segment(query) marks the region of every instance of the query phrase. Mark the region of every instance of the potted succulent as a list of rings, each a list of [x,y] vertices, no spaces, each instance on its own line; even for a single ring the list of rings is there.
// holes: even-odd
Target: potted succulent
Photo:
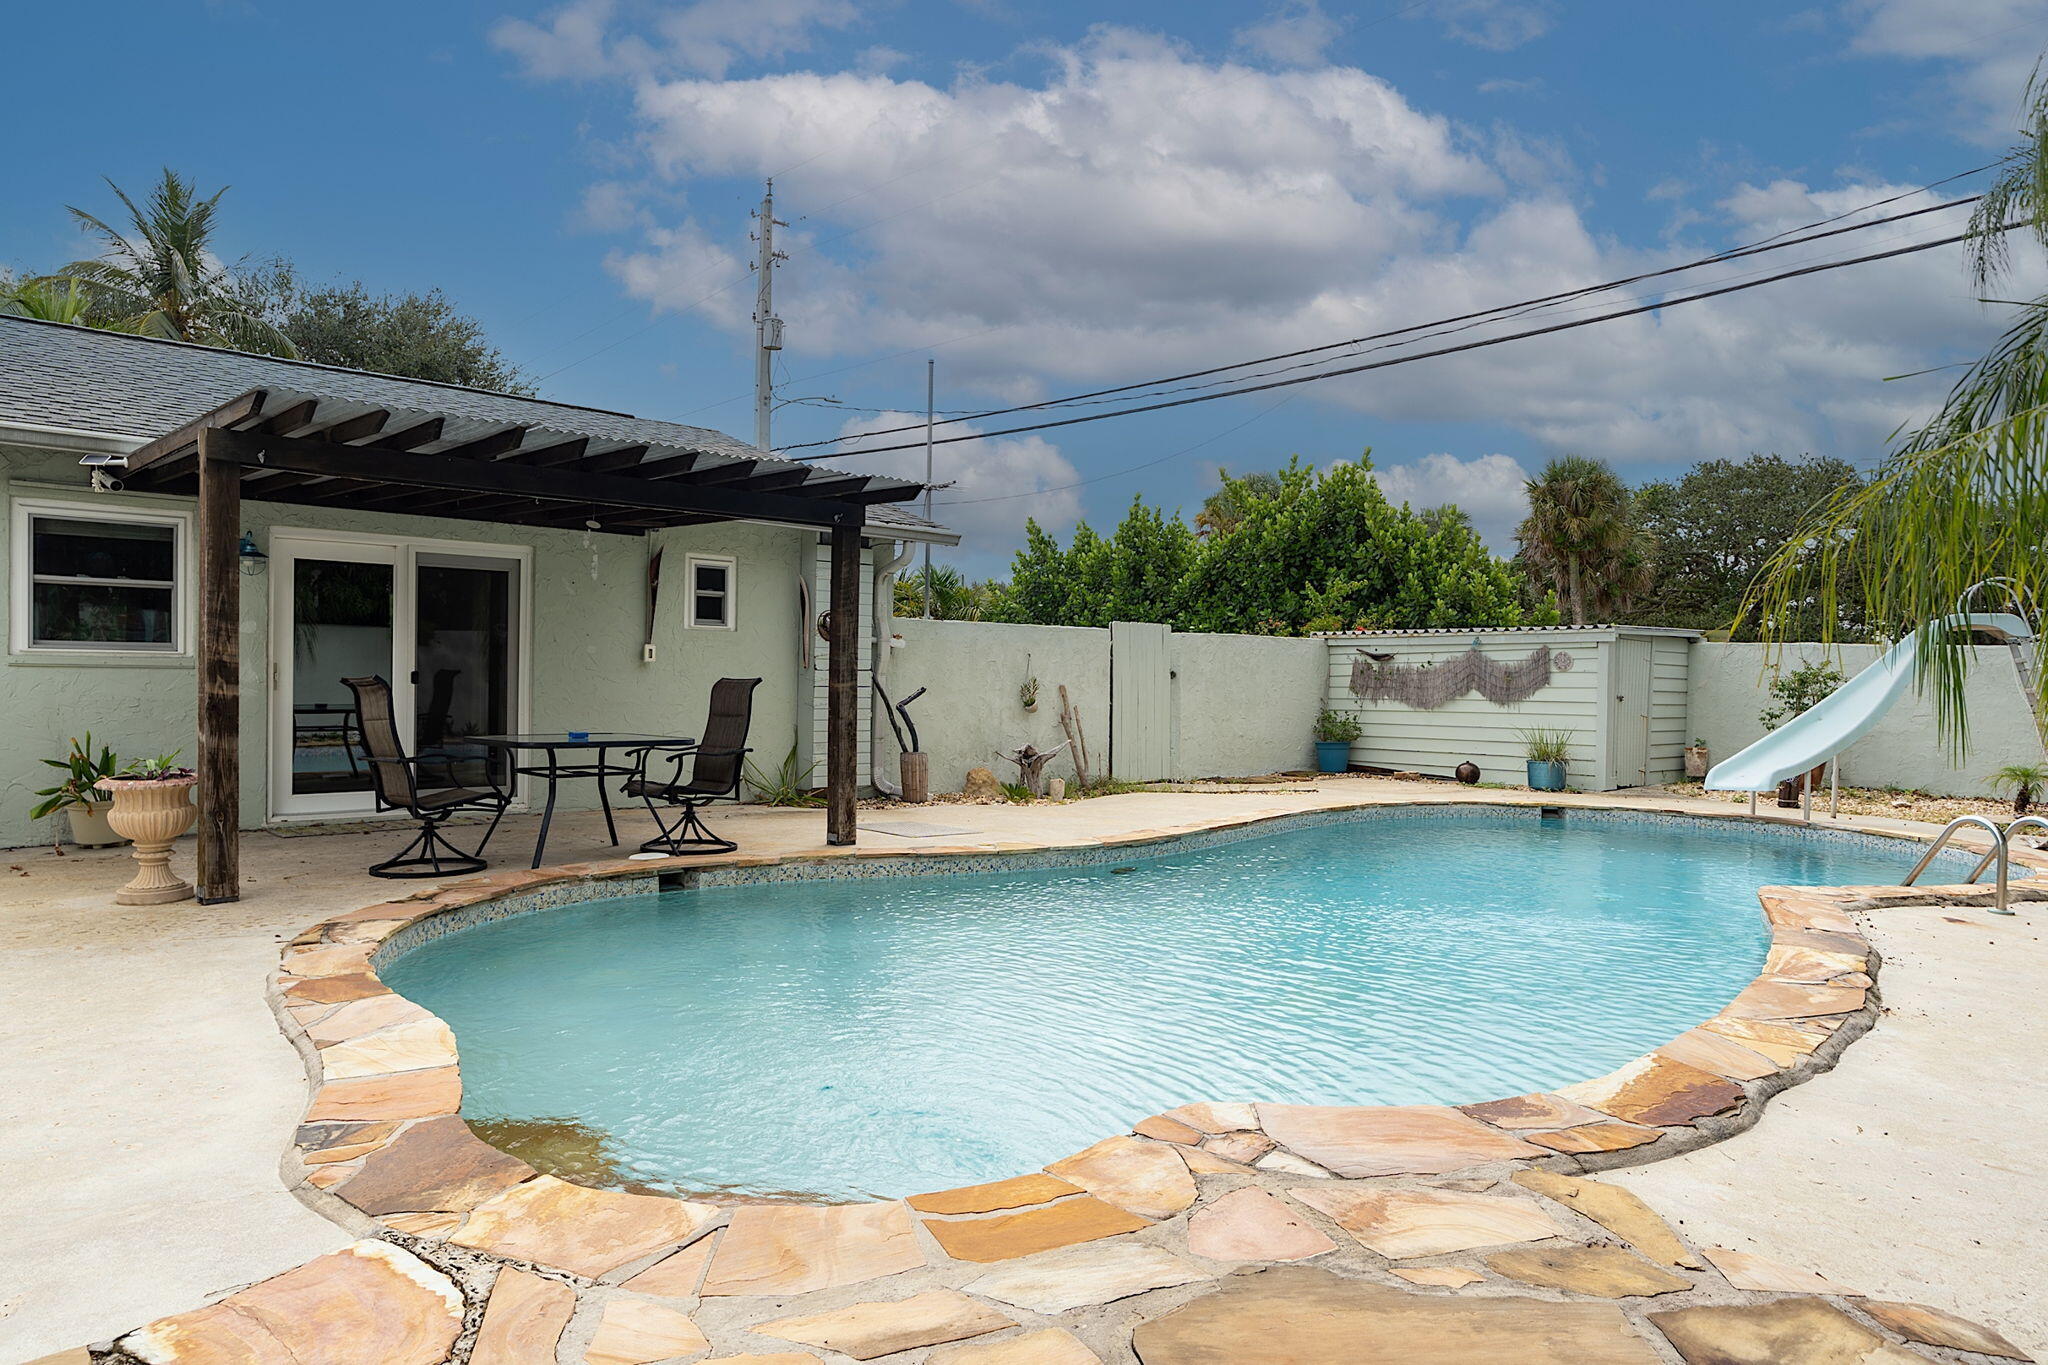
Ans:
[[[1318,772],[1334,774],[1348,771],[1351,745],[1362,736],[1362,726],[1355,716],[1326,708],[1319,714],[1314,727],[1314,735]]]
[[[133,879],[116,893],[116,903],[132,905],[167,903],[189,898],[194,893],[190,884],[172,874],[168,866],[171,843],[193,825],[197,813],[190,799],[196,777],[191,769],[176,765],[176,752],[133,762],[116,776],[100,778],[95,786],[113,796],[113,807],[107,817],[114,830],[133,841],[137,871]]]
[[[1571,736],[1569,731],[1537,728],[1521,731],[1525,748],[1527,786],[1538,791],[1561,791],[1565,789]]]
[[[124,843],[123,837],[111,829],[105,820],[111,799],[95,786],[103,778],[115,775],[119,763],[110,747],[102,746],[96,756],[90,731],[82,739],[71,738],[69,754],[63,759],[45,758],[42,763],[65,773],[64,779],[53,787],[39,790],[34,795],[43,798],[31,811],[31,818],[40,820],[61,810],[67,813],[72,842],[81,847],[104,847]]]

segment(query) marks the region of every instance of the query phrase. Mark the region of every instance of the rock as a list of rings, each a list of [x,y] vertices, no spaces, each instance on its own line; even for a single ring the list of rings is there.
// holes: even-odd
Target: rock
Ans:
[[[1811,1298],[1788,1298],[1752,1305],[1685,1308],[1647,1314],[1689,1365],[1895,1365],[1927,1365],[1925,1357],[1892,1344],[1823,1301]]]
[[[1856,1292],[1834,1284],[1816,1273],[1752,1253],[1723,1248],[1704,1248],[1704,1255],[1734,1288],[1760,1292],[1851,1295]]]
[[[1132,1132],[1137,1135],[1165,1142],[1186,1145],[1200,1144],[1204,1136],[1203,1132],[1167,1115],[1161,1114],[1143,1119],[1133,1125]]]
[[[1202,1150],[1225,1159],[1250,1164],[1276,1149],[1272,1140],[1255,1131],[1227,1133],[1210,1137],[1203,1141]]]
[[[1399,1174],[1439,1174],[1493,1161],[1547,1155],[1543,1151],[1446,1106],[1302,1106],[1265,1104],[1258,1107],[1263,1131],[1282,1146],[1344,1177],[1368,1177]]]
[[[1499,1128],[1511,1130],[1550,1130],[1605,1121],[1606,1115],[1550,1094],[1532,1093],[1500,1100],[1459,1106],[1461,1112]]]
[[[455,1065],[457,1061],[454,1035],[443,1021],[431,1016],[335,1044],[321,1051],[320,1059],[323,1075],[330,1080]]]
[[[471,1365],[555,1365],[558,1341],[577,1304],[573,1288],[559,1281],[508,1267],[501,1269],[492,1286],[483,1320],[470,1357]]]
[[[1027,1256],[1062,1247],[1137,1231],[1151,1225],[1147,1219],[1090,1196],[1084,1196],[1017,1213],[983,1218],[951,1220],[926,1219],[923,1223],[949,1257],[963,1261],[990,1262]]]
[[[1196,1182],[1173,1145],[1135,1137],[1122,1136],[1106,1139],[1077,1154],[1047,1166],[1048,1173],[1082,1187],[1101,1200],[1151,1218],[1166,1218],[1191,1206],[1197,1195]]]
[[[1209,1134],[1216,1134],[1257,1129],[1258,1123],[1255,1105],[1247,1103],[1227,1103],[1199,1102],[1179,1106],[1166,1112],[1164,1116]]]
[[[1067,790],[1065,779],[1060,777],[1053,777],[1047,780],[1047,797],[1054,802],[1066,800]]]
[[[754,1324],[753,1331],[835,1351],[862,1360],[983,1335],[1019,1325],[1012,1319],[952,1289],[935,1289],[901,1300],[860,1303],[822,1313]]]
[[[1875,1300],[1866,1300],[1857,1305],[1882,1325],[1910,1340],[1930,1345],[2023,1361],[2030,1359],[1997,1331],[1935,1308],[1911,1303]]]
[[[1625,1248],[1605,1245],[1559,1247],[1528,1247],[1495,1253],[1485,1258],[1485,1264],[1497,1274],[1539,1287],[1609,1298],[1651,1296],[1690,1289],[1691,1282],[1648,1263]]]
[[[309,1362],[375,1361],[382,1365],[437,1365],[448,1355],[460,1331],[464,1305],[455,1283],[403,1249],[383,1240],[357,1242],[199,1309],[162,1319],[120,1339],[119,1347],[151,1365],[305,1365]]]
[[[643,1365],[710,1349],[710,1342],[686,1314],[645,1300],[621,1296],[605,1304],[599,1326],[583,1358],[586,1365]]]
[[[1069,1195],[1081,1193],[1081,1187],[1047,1174],[1034,1173],[1006,1180],[911,1196],[905,1202],[920,1212],[947,1215],[984,1213],[1042,1204]]]
[[[1343,1185],[1290,1189],[1291,1196],[1325,1213],[1368,1248],[1390,1259],[1409,1259],[1565,1235],[1565,1229],[1533,1200],[1444,1190],[1405,1190]]]
[[[1132,1345],[1142,1365],[1491,1365],[1651,1365],[1658,1359],[1614,1305],[1587,1303],[1556,1303],[1527,1298],[1478,1298],[1416,1295],[1350,1280],[1310,1267],[1286,1267],[1230,1278],[1219,1290],[1136,1327]]]
[[[371,1152],[359,1173],[336,1190],[353,1207],[372,1215],[424,1211],[467,1211],[536,1173],[527,1164],[479,1140],[460,1117],[447,1116],[414,1123],[382,1147]]]
[[[507,1259],[539,1264],[595,1278],[672,1245],[689,1241],[723,1212],[712,1206],[669,1198],[590,1189],[544,1175],[511,1188],[477,1209],[450,1241]]]
[[[706,1297],[746,1294],[796,1294],[857,1283],[922,1267],[925,1263],[909,1208],[899,1201],[841,1206],[753,1205],[737,1208],[713,1258],[701,1292]]]
[[[1335,1249],[1337,1244],[1270,1193],[1253,1187],[1228,1192],[1194,1213],[1188,1224],[1185,1243],[1190,1254],[1221,1261],[1298,1261]]]
[[[1702,1028],[1694,1028],[1656,1049],[1659,1055],[1731,1080],[1753,1080],[1774,1074],[1778,1069],[1778,1063],[1724,1036]]]
[[[1100,1358],[1071,1334],[1056,1328],[1047,1328],[996,1341],[976,1342],[936,1350],[927,1358],[927,1365],[1100,1365]]]
[[[970,800],[999,800],[1003,798],[1001,785],[991,769],[978,766],[968,770],[965,776],[962,791],[963,797]]]
[[[310,1123],[335,1120],[405,1120],[456,1114],[460,1108],[461,1092],[458,1067],[450,1066],[326,1082],[317,1089],[304,1121]]]
[[[1515,1174],[1514,1183],[1562,1204],[1622,1238],[1651,1259],[1667,1265],[1695,1269],[1704,1268],[1664,1220],[1629,1189],[1603,1182],[1546,1171],[1526,1170]]]
[[[1206,1272],[1162,1249],[1130,1243],[1099,1246],[1074,1247],[1043,1254],[987,1273],[963,1286],[970,1292],[1042,1314],[1054,1315],[1085,1306],[1101,1304],[1159,1288],[1180,1285],[1211,1278]]]
[[[1559,1152],[1576,1154],[1623,1150],[1653,1142],[1664,1134],[1662,1129],[1615,1121],[1607,1123],[1583,1125],[1547,1133],[1528,1133],[1526,1138],[1529,1142]]]

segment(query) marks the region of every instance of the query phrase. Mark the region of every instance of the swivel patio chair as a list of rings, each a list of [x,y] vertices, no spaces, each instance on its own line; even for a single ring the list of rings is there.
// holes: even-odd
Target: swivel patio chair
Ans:
[[[466,787],[455,777],[451,756],[407,757],[398,737],[390,684],[380,676],[342,679],[356,697],[360,733],[378,811],[398,810],[421,822],[418,836],[394,857],[369,867],[370,875],[387,878],[422,878],[466,875],[489,866],[482,855],[511,799],[486,769],[490,790]],[[462,852],[441,831],[442,824],[459,813],[491,810],[492,820],[474,854]],[[437,774],[446,781],[433,786]]]
[[[747,747],[753,693],[760,678],[722,678],[713,685],[704,733],[696,745],[680,749],[652,745],[627,751],[636,761],[636,772],[620,789],[627,795],[642,798],[662,834],[641,844],[641,851],[675,855],[734,851],[739,845],[715,835],[703,824],[698,810],[716,800],[737,799]],[[674,769],[666,780],[648,771],[657,757]],[[688,782],[681,777],[685,758],[694,758]],[[664,820],[663,807],[680,808],[680,816]]]

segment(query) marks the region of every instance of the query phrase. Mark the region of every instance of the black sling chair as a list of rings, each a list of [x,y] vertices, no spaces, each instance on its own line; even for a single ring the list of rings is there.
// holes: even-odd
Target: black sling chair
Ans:
[[[624,795],[641,797],[662,833],[640,845],[642,851],[678,854],[735,851],[737,843],[717,837],[704,825],[698,813],[701,807],[722,798],[737,799],[750,724],[752,696],[760,678],[723,678],[712,687],[708,717],[699,743],[686,749],[651,746],[627,751],[636,761],[636,773],[621,786]],[[649,774],[649,766],[657,756],[674,767],[667,781]],[[681,807],[681,817],[665,822],[662,806]],[[682,780],[683,759],[694,758],[689,781]]]
[[[464,787],[453,771],[453,758],[443,755],[413,759],[405,754],[396,727],[390,684],[380,676],[342,679],[355,695],[362,743],[370,769],[377,811],[400,810],[420,822],[420,834],[395,857],[369,867],[370,875],[387,878],[420,878],[454,876],[480,871],[488,866],[482,854],[510,802],[510,795],[498,786],[487,762],[488,791]],[[459,812],[490,809],[493,817],[473,856],[455,847],[439,829],[443,822]],[[431,781],[437,772],[446,778],[445,784],[422,791],[421,773]]]

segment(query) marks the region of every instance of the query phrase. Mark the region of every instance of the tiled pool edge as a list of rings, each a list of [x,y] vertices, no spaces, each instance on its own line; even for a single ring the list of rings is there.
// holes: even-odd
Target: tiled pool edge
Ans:
[[[777,858],[737,855],[660,864],[610,862],[497,874],[329,919],[292,940],[273,988],[278,1014],[307,1061],[315,1092],[285,1170],[315,1205],[347,1225],[422,1251],[442,1243],[583,1284],[614,1284],[727,1226],[728,1207],[570,1186],[483,1145],[459,1120],[459,1065],[445,1024],[383,988],[374,967],[426,939],[481,920],[653,889],[663,874],[747,882],[801,875],[916,875],[1114,860],[1355,815],[1360,809],[1410,813],[1542,805],[1541,801],[1362,801],[1320,812],[1277,811],[1065,844],[817,851]],[[1982,902],[1986,888],[1765,888],[1759,897],[1773,934],[1765,970],[1715,1018],[1608,1075],[1555,1091],[1459,1107],[1189,1105],[1052,1166],[1068,1193],[1023,1205],[1029,1215],[1073,1208],[1075,1199],[1106,1204],[1137,1223],[1049,1244],[1067,1246],[1183,1220],[1198,1178],[1315,1180],[1331,1190],[1394,1179],[1530,1169],[1587,1172],[1655,1159],[1715,1142],[1756,1123],[1771,1096],[1828,1068],[1876,1019],[1876,954],[1844,910],[1895,902]],[[1015,1218],[1016,1202],[920,1222],[940,1251],[920,1250],[917,1266],[983,1264],[989,1256],[948,1259],[949,1242]],[[1133,1190],[1143,1168],[1178,1172],[1189,1198],[1176,1210]],[[1744,813],[1571,806],[1569,813],[1748,822]],[[918,1200],[852,1207],[899,1218],[908,1236]],[[725,1290],[729,1294],[804,1292],[786,1284]],[[1862,836],[1913,842],[1913,836],[1864,831]],[[590,1245],[598,1223],[607,1246]]]

